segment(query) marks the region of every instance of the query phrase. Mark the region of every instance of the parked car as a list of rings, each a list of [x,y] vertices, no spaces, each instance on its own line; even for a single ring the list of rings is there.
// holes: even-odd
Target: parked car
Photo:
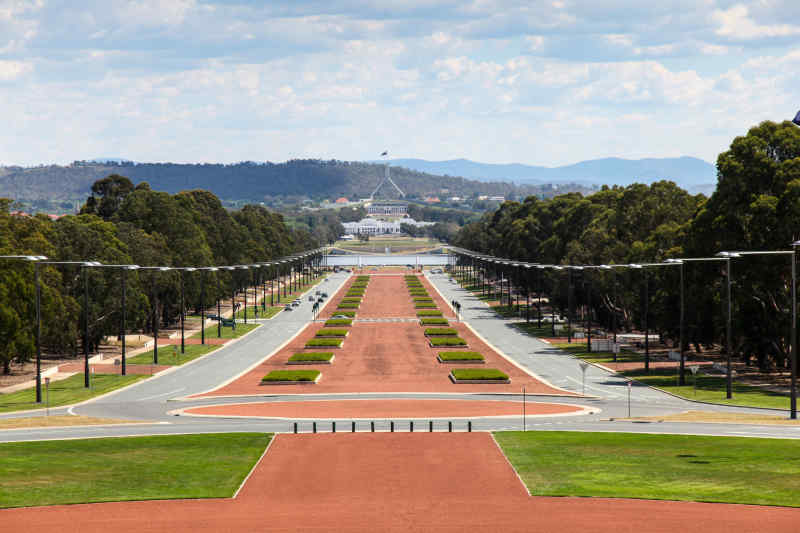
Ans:
[[[286,304],[284,308],[284,310],[288,311],[292,311],[292,305],[290,304]]]
[[[296,307],[300,305],[300,302],[299,301],[295,301],[290,304],[294,307]]]
[[[320,295],[324,298],[327,298],[328,296],[329,295],[325,292],[324,292]]]
[[[441,274],[443,273],[442,269],[437,269],[439,268],[431,270],[431,274]]]
[[[314,302],[314,300],[315,300],[313,295],[309,295],[308,300],[310,302]]]

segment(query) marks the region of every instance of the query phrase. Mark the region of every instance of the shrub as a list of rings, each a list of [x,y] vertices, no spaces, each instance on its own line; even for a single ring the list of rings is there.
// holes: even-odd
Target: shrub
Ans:
[[[326,326],[351,326],[352,324],[352,320],[348,319],[329,319],[323,324]]]
[[[438,355],[441,360],[446,361],[480,361],[484,360],[484,356],[477,352],[471,352],[466,351],[462,352],[440,352]]]
[[[497,369],[453,369],[451,372],[454,377],[459,380],[508,380],[509,376],[503,372]]]
[[[357,312],[353,311],[339,311],[337,310],[335,314],[337,315],[341,315],[346,316],[351,318],[355,318]]]
[[[449,321],[444,318],[423,318],[419,321],[421,325],[449,325]]]
[[[421,310],[416,313],[418,318],[419,317],[442,317],[443,315],[442,311],[436,310]]]
[[[454,336],[458,334],[457,330],[453,328],[444,328],[441,327],[437,328],[426,328],[423,333],[427,336]]]
[[[413,301],[416,302],[433,302],[433,299],[430,297],[413,297]]]
[[[305,347],[313,348],[314,347],[340,347],[345,339],[341,338],[315,338],[307,341]]]
[[[358,309],[360,304],[356,303],[350,303],[344,302],[346,303],[340,303],[337,308],[338,309],[345,309],[343,310],[352,309]]]
[[[345,329],[322,328],[318,331],[315,336],[318,337],[342,337],[346,336],[349,330]]]
[[[342,299],[340,303],[361,303],[361,298],[355,297],[346,297]]]
[[[435,309],[437,307],[435,303],[431,302],[416,302],[415,304],[415,308],[420,309],[433,308]]]
[[[465,340],[459,337],[433,337],[429,339],[431,345],[436,346],[466,346],[467,344]]]
[[[315,381],[321,372],[317,370],[274,370],[262,378],[261,382],[286,381]]]
[[[330,361],[335,355],[331,352],[310,352],[308,353],[296,353],[291,356],[288,360],[292,362],[311,361]]]

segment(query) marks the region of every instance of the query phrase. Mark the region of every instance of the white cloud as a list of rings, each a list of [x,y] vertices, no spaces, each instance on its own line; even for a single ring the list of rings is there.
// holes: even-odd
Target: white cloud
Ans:
[[[33,70],[33,66],[29,63],[14,61],[0,60],[0,81],[11,81],[17,79]]]
[[[785,37],[800,34],[800,28],[796,25],[783,24],[763,25],[756,23],[749,15],[749,8],[742,4],[738,4],[726,10],[715,10],[712,15],[713,20],[718,24],[715,34],[735,40],[742,40],[777,37]]]

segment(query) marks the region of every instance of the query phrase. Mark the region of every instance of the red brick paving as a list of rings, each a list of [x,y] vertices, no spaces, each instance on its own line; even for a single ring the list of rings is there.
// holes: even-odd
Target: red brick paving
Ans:
[[[183,500],[73,505],[1,510],[0,519],[4,531],[106,533],[148,532],[195,533],[199,531],[241,532],[270,531],[408,531],[577,532],[637,532],[672,533],[680,531],[726,532],[797,532],[800,521],[800,509],[757,506],[596,498],[530,497],[488,433],[339,433],[310,435],[279,435],[236,499]]]
[[[298,351],[329,351],[322,348],[315,350],[304,350],[305,341],[313,337],[322,324],[312,324],[276,354],[233,382],[212,392],[194,397],[237,395],[333,393],[362,392],[510,392],[519,393],[524,385],[529,393],[574,395],[568,392],[553,388],[530,376],[493,351],[463,324],[451,324],[469,344],[468,350],[481,352],[486,358],[485,368],[499,368],[511,377],[511,384],[453,384],[448,377],[450,369],[461,366],[438,363],[436,353],[454,348],[431,349],[421,327],[417,322],[385,323],[355,323],[350,327],[350,332],[341,349],[334,349],[335,359],[332,365],[308,365],[301,368],[322,370],[322,378],[316,385],[260,385],[261,378],[272,370],[294,368],[286,365],[288,358]],[[474,368],[478,365],[464,365]]]
[[[225,416],[271,417],[296,419],[300,418],[347,419],[421,418],[516,416],[522,416],[523,402],[500,401],[409,399],[371,399],[369,400],[345,400],[289,402],[270,402],[211,406],[188,409],[186,413],[195,414]],[[582,411],[581,407],[571,405],[531,402],[527,402],[525,409],[527,416],[537,416],[573,413]]]

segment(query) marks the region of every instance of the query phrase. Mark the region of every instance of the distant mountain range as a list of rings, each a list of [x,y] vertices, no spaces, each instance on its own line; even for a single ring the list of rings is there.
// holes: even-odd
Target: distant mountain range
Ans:
[[[716,183],[716,169],[714,165],[695,157],[680,157],[676,158],[650,158],[635,160],[616,158],[606,158],[579,162],[571,165],[555,167],[533,166],[521,164],[490,164],[461,159],[441,161],[430,161],[419,159],[391,159],[390,164],[432,174],[456,176],[483,181],[509,181],[521,184],[564,183],[607,184],[628,185],[635,182],[649,183],[664,179],[668,179],[689,190],[710,187],[712,191]]]

